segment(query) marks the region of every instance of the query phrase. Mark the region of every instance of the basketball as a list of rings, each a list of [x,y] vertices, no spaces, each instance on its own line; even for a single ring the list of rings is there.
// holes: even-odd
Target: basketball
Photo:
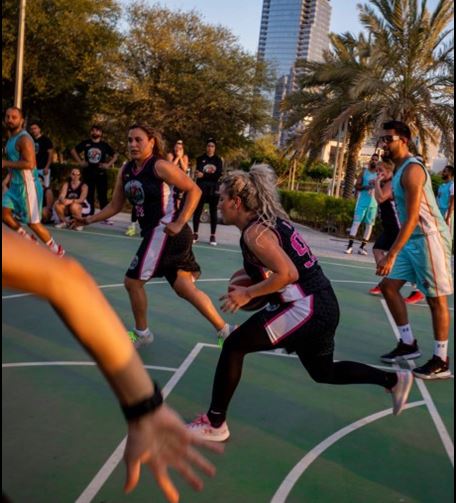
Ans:
[[[233,274],[230,279],[228,290],[229,291],[232,286],[239,286],[248,287],[255,283],[252,280],[248,275],[244,269],[240,269]],[[268,296],[261,296],[253,299],[245,305],[240,308],[241,310],[248,311],[256,311],[262,309],[268,302]]]

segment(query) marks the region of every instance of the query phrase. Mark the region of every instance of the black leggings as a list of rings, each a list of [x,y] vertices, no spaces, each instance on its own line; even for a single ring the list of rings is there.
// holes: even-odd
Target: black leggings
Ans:
[[[90,215],[93,215],[95,211],[95,190],[96,190],[100,208],[100,210],[104,208],[108,203],[108,199],[107,195],[108,191],[108,178],[106,173],[103,172],[99,173],[94,173],[86,177],[85,179],[88,186],[88,191],[87,200],[91,206]]]
[[[211,234],[215,236],[217,224],[217,208],[219,200],[219,195],[213,191],[208,191],[203,188],[203,193],[196,209],[193,216],[193,229],[194,233],[198,233],[201,215],[203,211],[204,204],[209,203],[210,220]]]
[[[216,370],[213,387],[211,405],[207,415],[215,427],[225,421],[228,406],[240,380],[245,354],[285,347],[285,343],[273,345],[264,330],[261,329],[251,332],[248,321],[228,337],[224,343]],[[333,353],[325,355],[315,355],[305,347],[305,336],[303,336],[303,345],[297,344],[296,352],[301,362],[315,382],[340,385],[351,384],[375,384],[390,389],[397,383],[396,373],[386,372],[361,363],[349,361],[333,362]],[[247,330],[243,329],[247,325]]]

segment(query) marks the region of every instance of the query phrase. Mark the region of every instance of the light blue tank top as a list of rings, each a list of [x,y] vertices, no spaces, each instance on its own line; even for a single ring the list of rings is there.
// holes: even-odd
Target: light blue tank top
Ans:
[[[375,196],[374,182],[377,177],[377,172],[371,172],[366,168],[363,173],[362,182],[363,187],[372,187],[372,190],[365,190],[359,191],[357,202],[357,206],[370,207],[377,207],[378,205]]]
[[[442,213],[446,213],[450,205],[450,197],[454,194],[452,194],[454,186],[454,182],[455,181],[451,180],[439,186],[437,200],[438,206]]]
[[[24,136],[28,137],[32,143],[34,143],[32,137],[25,130],[21,130],[17,135],[11,137],[7,140],[6,147],[6,153],[7,159],[11,161],[16,162],[20,160],[20,154],[16,148],[17,141]],[[10,169],[11,177],[11,183],[16,184],[24,182],[23,172],[30,172],[34,180],[39,181],[38,177],[38,173],[36,166],[31,170]]]
[[[406,168],[411,164],[417,164],[421,166],[426,176],[419,212],[419,219],[418,224],[413,232],[411,237],[421,237],[435,233],[448,234],[448,228],[444,220],[438,207],[434,193],[432,188],[431,177],[422,163],[414,157],[410,157],[399,167],[394,176],[392,182],[393,192],[401,224],[404,224],[408,216],[406,202],[405,191],[402,185],[402,177]]]

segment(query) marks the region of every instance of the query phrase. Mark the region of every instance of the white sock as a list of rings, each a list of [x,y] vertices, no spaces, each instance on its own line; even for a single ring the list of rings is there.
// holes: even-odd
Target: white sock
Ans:
[[[227,323],[225,323],[224,327],[221,329],[217,331],[217,336],[221,337],[224,339],[226,339],[231,333],[233,331],[237,328],[235,325],[231,325]]]
[[[150,335],[151,333],[151,332],[149,328],[147,328],[144,330],[140,330],[136,328],[134,330],[137,335],[141,337],[145,337]]]
[[[51,238],[46,244],[52,251],[56,252],[58,250],[58,246],[56,242],[55,242],[53,238]]]
[[[447,360],[448,346],[448,340],[446,341],[435,341],[434,348],[434,355],[435,355],[441,358],[444,362]]]
[[[410,324],[409,324],[402,326],[398,326],[398,328],[400,335],[401,340],[406,344],[410,345],[413,344],[414,340],[415,340],[414,337]]]

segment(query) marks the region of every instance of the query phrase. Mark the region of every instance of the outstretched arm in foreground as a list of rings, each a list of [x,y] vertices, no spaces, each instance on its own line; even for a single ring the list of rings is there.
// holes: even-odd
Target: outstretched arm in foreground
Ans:
[[[2,260],[3,286],[31,292],[48,300],[75,336],[96,361],[100,367],[122,406],[133,406],[154,395],[155,388],[128,336],[124,327],[90,275],[74,259],[60,258],[7,230],[2,228],[2,238],[4,249]],[[127,468],[126,492],[133,490],[138,483],[141,464],[147,464],[154,475],[158,484],[169,502],[178,502],[179,495],[168,474],[168,467],[176,469],[194,489],[201,490],[204,484],[193,469],[192,465],[213,476],[216,469],[193,446],[208,447],[217,452],[222,451],[211,444],[199,440],[188,431],[179,416],[164,403],[154,410],[128,422],[128,435],[124,458]]]

